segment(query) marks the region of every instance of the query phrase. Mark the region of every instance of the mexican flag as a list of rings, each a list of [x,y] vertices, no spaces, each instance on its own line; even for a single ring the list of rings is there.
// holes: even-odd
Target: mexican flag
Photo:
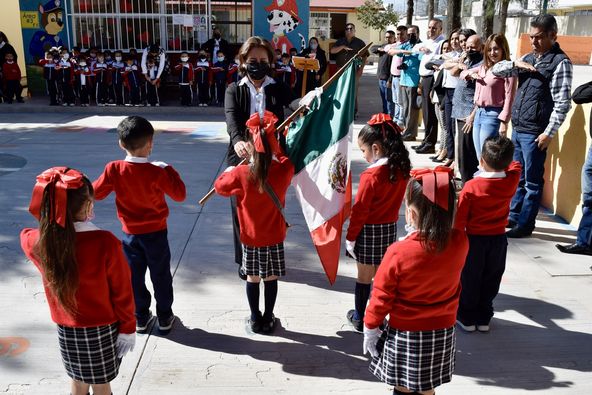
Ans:
[[[351,183],[350,164],[355,98],[355,61],[344,70],[342,75],[323,92],[320,102],[315,101],[310,112],[291,125],[286,138],[288,155],[295,167],[295,175],[292,181],[314,244],[328,279],[332,285],[336,278],[340,253],[343,222],[348,218],[351,206]]]

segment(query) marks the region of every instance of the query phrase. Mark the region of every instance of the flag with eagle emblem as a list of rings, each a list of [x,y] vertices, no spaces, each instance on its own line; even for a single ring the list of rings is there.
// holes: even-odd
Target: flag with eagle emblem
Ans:
[[[353,130],[353,121],[355,105],[355,73],[359,62],[354,61],[344,71],[341,76],[322,93],[321,99],[314,102],[309,112],[291,125],[287,135],[287,153],[295,167],[295,175],[292,181],[314,244],[325,272],[331,284],[336,280],[341,246],[342,227],[350,212],[352,191],[351,187],[350,158]]]

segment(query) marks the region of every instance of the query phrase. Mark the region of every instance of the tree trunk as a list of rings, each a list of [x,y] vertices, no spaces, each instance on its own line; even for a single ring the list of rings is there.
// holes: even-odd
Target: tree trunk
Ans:
[[[483,0],[482,25],[482,37],[487,38],[493,33],[493,29],[495,12],[496,0]]]
[[[434,14],[438,15],[439,13],[440,4],[440,0],[434,0],[434,7],[433,5],[434,10]]]
[[[427,12],[428,20],[434,18],[435,8],[434,10],[435,0],[428,0],[427,5]]]
[[[501,0],[500,19],[500,26],[499,33],[506,35],[506,28],[507,27],[506,23],[508,12],[508,8],[510,1],[511,0]]]
[[[407,0],[407,6],[406,19],[406,23],[408,26],[412,24],[412,20],[414,12],[414,0]]]
[[[450,32],[456,29],[461,27],[461,16],[462,0],[448,0],[447,9],[447,32]]]

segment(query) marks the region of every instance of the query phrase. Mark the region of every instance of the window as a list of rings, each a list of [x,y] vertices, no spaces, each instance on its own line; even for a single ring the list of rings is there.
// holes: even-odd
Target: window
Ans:
[[[319,40],[327,40],[330,36],[331,26],[329,13],[310,13],[309,30],[309,37],[315,37]]]

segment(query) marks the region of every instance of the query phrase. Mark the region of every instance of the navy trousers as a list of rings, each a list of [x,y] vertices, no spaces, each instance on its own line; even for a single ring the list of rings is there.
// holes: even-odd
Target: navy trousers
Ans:
[[[171,256],[167,237],[168,231],[165,229],[160,231],[144,234],[135,235],[125,234],[122,241],[124,252],[131,270],[132,284],[134,294],[136,315],[138,319],[145,318],[148,314],[151,302],[151,295],[146,286],[145,281],[146,271],[149,269],[154,291],[156,303],[156,312],[158,317],[165,319],[172,315],[173,292],[172,277],[170,270],[170,262]]]
[[[461,283],[462,287],[457,318],[467,325],[488,325],[493,315],[493,300],[497,296],[505,267],[507,248],[507,239],[505,234],[488,236],[476,235],[468,235],[469,241],[469,250],[461,276]]]

